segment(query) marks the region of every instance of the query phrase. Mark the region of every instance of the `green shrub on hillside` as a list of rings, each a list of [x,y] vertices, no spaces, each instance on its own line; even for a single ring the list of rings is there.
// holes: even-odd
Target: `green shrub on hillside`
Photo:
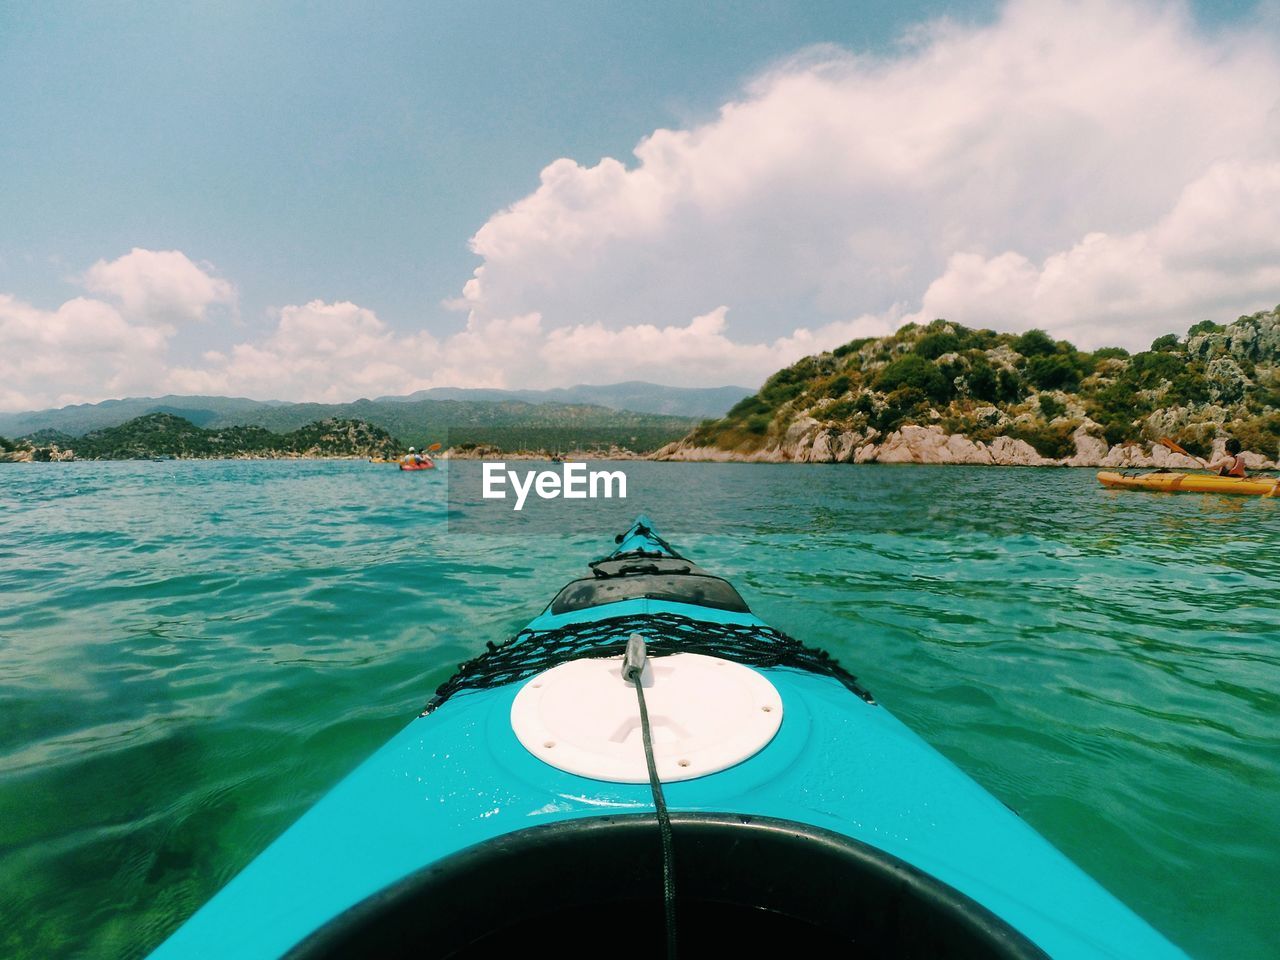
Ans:
[[[1203,366],[1198,363],[1192,363],[1186,369],[1174,376],[1164,396],[1165,404],[1187,405],[1208,403],[1211,397],[1208,385],[1204,377]]]
[[[1180,446],[1194,456],[1207,457],[1212,452],[1213,442],[1216,432],[1216,428],[1206,424],[1202,424],[1191,427],[1186,427],[1176,432],[1171,439]]]
[[[996,371],[990,364],[984,360],[973,363],[966,377],[966,388],[969,395],[976,399],[992,403],[998,399],[998,383]]]
[[[949,353],[958,352],[961,348],[961,341],[954,333],[946,332],[938,332],[925,335],[915,345],[912,352],[929,360],[935,360],[939,357]]]
[[[1055,389],[1073,391],[1079,386],[1081,372],[1071,359],[1060,354],[1045,356],[1035,356],[1028,360],[1026,368],[1026,379],[1040,390],[1050,390]]]
[[[1130,357],[1129,351],[1121,347],[1102,347],[1092,353],[1092,357],[1095,361],[1099,361],[1107,359],[1122,359]]]
[[[916,423],[926,416],[929,408],[929,397],[925,392],[915,386],[901,386],[891,392],[885,397],[883,406],[867,415],[871,426],[886,434],[909,422]]]
[[[1047,420],[1052,420],[1060,416],[1065,412],[1066,408],[1064,404],[1051,395],[1041,393],[1038,397],[1038,403],[1041,414]]]
[[[850,377],[846,374],[839,374],[828,382],[824,391],[825,395],[832,398],[838,398],[849,392],[852,385]]]
[[[1188,338],[1204,333],[1211,333],[1223,330],[1223,326],[1210,320],[1203,320],[1193,325],[1188,331]]]
[[[824,418],[831,421],[843,423],[851,423],[860,419],[865,420],[865,415],[874,408],[869,398],[865,393],[856,398],[846,397],[823,409]]]
[[[950,396],[953,390],[953,386],[934,363],[916,354],[910,354],[888,364],[878,375],[875,382],[876,389],[890,393],[901,388],[907,388],[917,390],[924,396],[937,402],[945,402]]]
[[[1129,361],[1129,365],[1121,376],[1120,380],[1133,389],[1153,390],[1159,387],[1166,381],[1171,380],[1179,374],[1185,365],[1185,359],[1170,353],[1158,352],[1145,352],[1133,356]]]
[[[814,379],[834,372],[834,363],[832,358],[819,355],[805,358],[789,367],[782,369],[769,378],[759,391],[758,396],[766,409],[775,409],[803,394]]]
[[[1065,421],[1060,423],[1041,426],[1019,426],[1008,431],[1010,436],[1028,442],[1041,456],[1058,459],[1070,456],[1076,452],[1072,436],[1080,421]]]
[[[1110,446],[1137,441],[1141,435],[1141,429],[1132,418],[1127,418],[1122,415],[1104,415],[1102,419],[1097,421],[1102,426],[1104,439]]]
[[[1057,343],[1043,331],[1038,329],[1032,329],[1017,337],[1013,342],[1012,347],[1018,353],[1027,358],[1052,355],[1057,351]]]
[[[838,358],[842,358],[857,352],[867,345],[875,340],[875,338],[868,337],[851,341],[834,349],[833,355]]]
[[[735,420],[741,420],[753,414],[767,412],[772,408],[762,400],[759,395],[751,395],[744,398],[734,405],[727,414],[726,419]]]
[[[1017,374],[1001,367],[997,374],[997,400],[1004,403],[1018,403],[1025,397],[1027,392],[1025,384]]]
[[[1241,442],[1244,449],[1255,451],[1274,459],[1280,457],[1280,412],[1275,412],[1249,421],[1236,421],[1228,425],[1228,432]]]

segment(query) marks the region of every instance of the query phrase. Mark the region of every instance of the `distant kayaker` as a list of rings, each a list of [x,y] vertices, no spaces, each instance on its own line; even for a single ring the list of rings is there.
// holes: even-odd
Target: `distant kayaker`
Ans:
[[[1233,437],[1226,440],[1224,456],[1211,462],[1200,459],[1207,469],[1218,471],[1218,476],[1244,478],[1246,474],[1244,459],[1241,454],[1242,446],[1239,440]]]
[[[420,462],[421,459],[415,451],[415,447],[410,446],[408,453],[404,459],[406,463],[416,464]]]

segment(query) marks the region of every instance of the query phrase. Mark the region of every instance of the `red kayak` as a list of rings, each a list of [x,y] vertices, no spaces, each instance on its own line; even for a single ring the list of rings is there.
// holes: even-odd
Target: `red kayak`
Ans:
[[[398,468],[405,471],[416,470],[426,470],[433,469],[436,465],[429,459],[414,463],[401,461]]]

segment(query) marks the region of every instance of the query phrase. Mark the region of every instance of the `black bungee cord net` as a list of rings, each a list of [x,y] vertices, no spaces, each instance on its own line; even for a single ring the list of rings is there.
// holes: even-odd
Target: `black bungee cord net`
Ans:
[[[585,657],[600,658],[622,656],[630,636],[637,633],[644,641],[651,657],[680,653],[695,653],[727,659],[755,668],[788,667],[832,677],[865,702],[875,704],[874,697],[839,662],[821,649],[807,646],[783,632],[764,625],[710,622],[672,613],[644,613],[573,623],[547,630],[524,629],[503,644],[486,643],[486,652],[459,665],[455,674],[439,686],[419,715],[425,717],[459,692],[491,688],[519,682],[565,662]]]

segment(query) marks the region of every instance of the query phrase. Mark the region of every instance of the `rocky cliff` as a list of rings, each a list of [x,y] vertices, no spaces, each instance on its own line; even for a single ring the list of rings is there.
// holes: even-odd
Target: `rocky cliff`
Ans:
[[[957,434],[948,434],[939,426],[904,425],[878,442],[859,432],[832,429],[809,417],[792,425],[782,444],[753,452],[727,451],[716,447],[674,443],[655,453],[653,459],[680,461],[742,461],[751,462],[959,464],[1013,466],[1071,466],[1124,469],[1137,468],[1197,468],[1201,465],[1192,458],[1174,453],[1159,444],[1124,443],[1111,446],[1087,432],[1087,424],[1078,428],[1073,435],[1074,453],[1058,458],[1044,456],[1025,440],[1000,435],[988,442]],[[1275,469],[1278,463],[1252,451],[1242,454],[1251,470]],[[1211,447],[1210,456],[1221,456],[1224,440],[1219,440]]]
[[[1154,341],[1151,350],[1132,355],[1116,347],[1087,353],[1035,330],[1019,335],[972,330],[940,320],[924,327],[909,324],[890,337],[855,341],[831,352],[807,358],[773,375],[756,395],[744,399],[724,419],[706,422],[680,441],[659,449],[654,458],[673,460],[740,460],[766,462],[935,463],[1136,468],[1197,466],[1193,459],[1172,453],[1156,441],[1169,436],[1197,456],[1220,454],[1228,436],[1240,438],[1252,469],[1274,468],[1280,441],[1280,308],[1221,325],[1206,321],[1193,327],[1183,339],[1169,334]]]

